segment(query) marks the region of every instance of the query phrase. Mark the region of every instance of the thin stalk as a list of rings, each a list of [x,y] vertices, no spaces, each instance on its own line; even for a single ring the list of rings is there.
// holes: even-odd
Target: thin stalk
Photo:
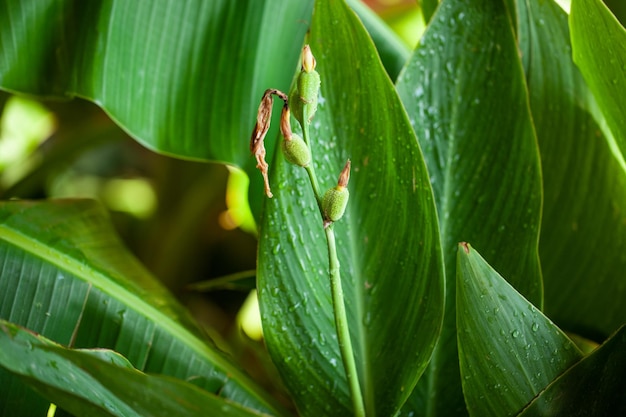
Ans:
[[[340,267],[336,247],[335,237],[332,223],[325,228],[327,241],[329,260],[329,269],[331,293],[333,304],[333,309],[337,333],[337,338],[346,375],[351,394],[355,417],[365,417],[365,409],[357,372],[355,359],[353,353],[347,316],[344,300],[340,271]],[[309,177],[313,191],[315,195],[322,219],[325,217],[322,205],[322,196],[312,162],[305,168]],[[311,148],[311,145],[308,120],[304,120],[301,124],[304,142]],[[303,114],[306,114],[306,108],[307,104],[305,102]]]
[[[340,272],[340,267],[336,249],[335,238],[332,224],[325,229],[328,245],[330,281],[334,312],[338,341],[347,378],[351,394],[355,416],[360,417],[365,417],[365,413],[364,404],[357,373],[356,364],[353,353],[347,316],[344,301]]]

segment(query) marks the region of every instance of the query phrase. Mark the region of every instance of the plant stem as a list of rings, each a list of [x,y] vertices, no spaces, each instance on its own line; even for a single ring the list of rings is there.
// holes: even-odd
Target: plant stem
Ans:
[[[338,341],[347,378],[351,394],[355,416],[360,417],[364,417],[365,413],[363,400],[358,378],[354,356],[351,341],[347,316],[344,301],[340,272],[340,267],[336,249],[335,238],[332,224],[325,229],[328,245],[330,282]]]
[[[320,212],[323,218],[324,216],[322,206],[322,195],[321,195],[317,178],[315,171],[313,161],[307,166],[305,168],[309,177],[311,184],[318,206]],[[310,123],[305,120],[301,125],[303,133],[303,139],[309,148],[311,148],[309,128]]]
[[[325,228],[329,259],[329,269],[331,293],[338,343],[351,395],[355,417],[365,417],[365,409],[357,372],[350,335],[348,320],[344,301],[339,262],[337,254],[334,231],[332,223]],[[322,196],[313,164],[312,162],[305,167],[316,199],[322,220],[325,216],[322,206]],[[310,134],[309,130],[310,122],[305,119],[301,124],[304,142],[311,148]],[[307,114],[307,103],[303,104],[303,114]]]

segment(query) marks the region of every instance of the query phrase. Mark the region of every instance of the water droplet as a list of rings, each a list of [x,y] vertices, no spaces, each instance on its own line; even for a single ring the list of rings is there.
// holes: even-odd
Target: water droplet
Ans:
[[[520,335],[520,334],[519,330],[516,329],[511,332],[511,336],[514,338],[518,338]]]
[[[534,322],[531,327],[532,331],[537,331],[539,328],[539,324],[535,322]]]

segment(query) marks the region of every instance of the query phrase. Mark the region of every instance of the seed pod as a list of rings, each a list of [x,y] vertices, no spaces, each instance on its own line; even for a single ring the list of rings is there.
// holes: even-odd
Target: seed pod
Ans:
[[[296,120],[302,124],[304,121],[302,113],[303,111],[303,103],[296,85],[289,96],[289,106],[292,114]]]
[[[303,105],[303,116],[307,121],[311,120],[316,112],[318,103],[318,98],[320,86],[320,77],[316,70],[312,70],[309,72],[304,71],[300,73],[297,81],[299,97]]]
[[[349,192],[347,188],[338,186],[330,189],[326,192],[323,198],[322,203],[325,219],[328,222],[333,222],[341,219],[346,209],[349,197]]]
[[[349,192],[347,188],[350,174],[350,161],[349,159],[340,174],[337,186],[330,189],[326,192],[322,200],[322,209],[324,213],[324,227],[328,227],[331,223],[340,219],[343,215],[347,206],[349,196]]]
[[[291,163],[303,167],[308,166],[312,159],[311,152],[308,146],[300,136],[293,133],[290,140],[284,139],[281,143],[281,147],[284,153],[286,160]]]

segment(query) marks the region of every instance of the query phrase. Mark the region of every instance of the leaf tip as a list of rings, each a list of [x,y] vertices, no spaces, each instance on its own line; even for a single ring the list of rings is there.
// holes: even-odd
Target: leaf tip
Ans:
[[[460,242],[459,245],[464,251],[467,254],[469,254],[470,250],[470,246],[469,243],[465,242]]]

